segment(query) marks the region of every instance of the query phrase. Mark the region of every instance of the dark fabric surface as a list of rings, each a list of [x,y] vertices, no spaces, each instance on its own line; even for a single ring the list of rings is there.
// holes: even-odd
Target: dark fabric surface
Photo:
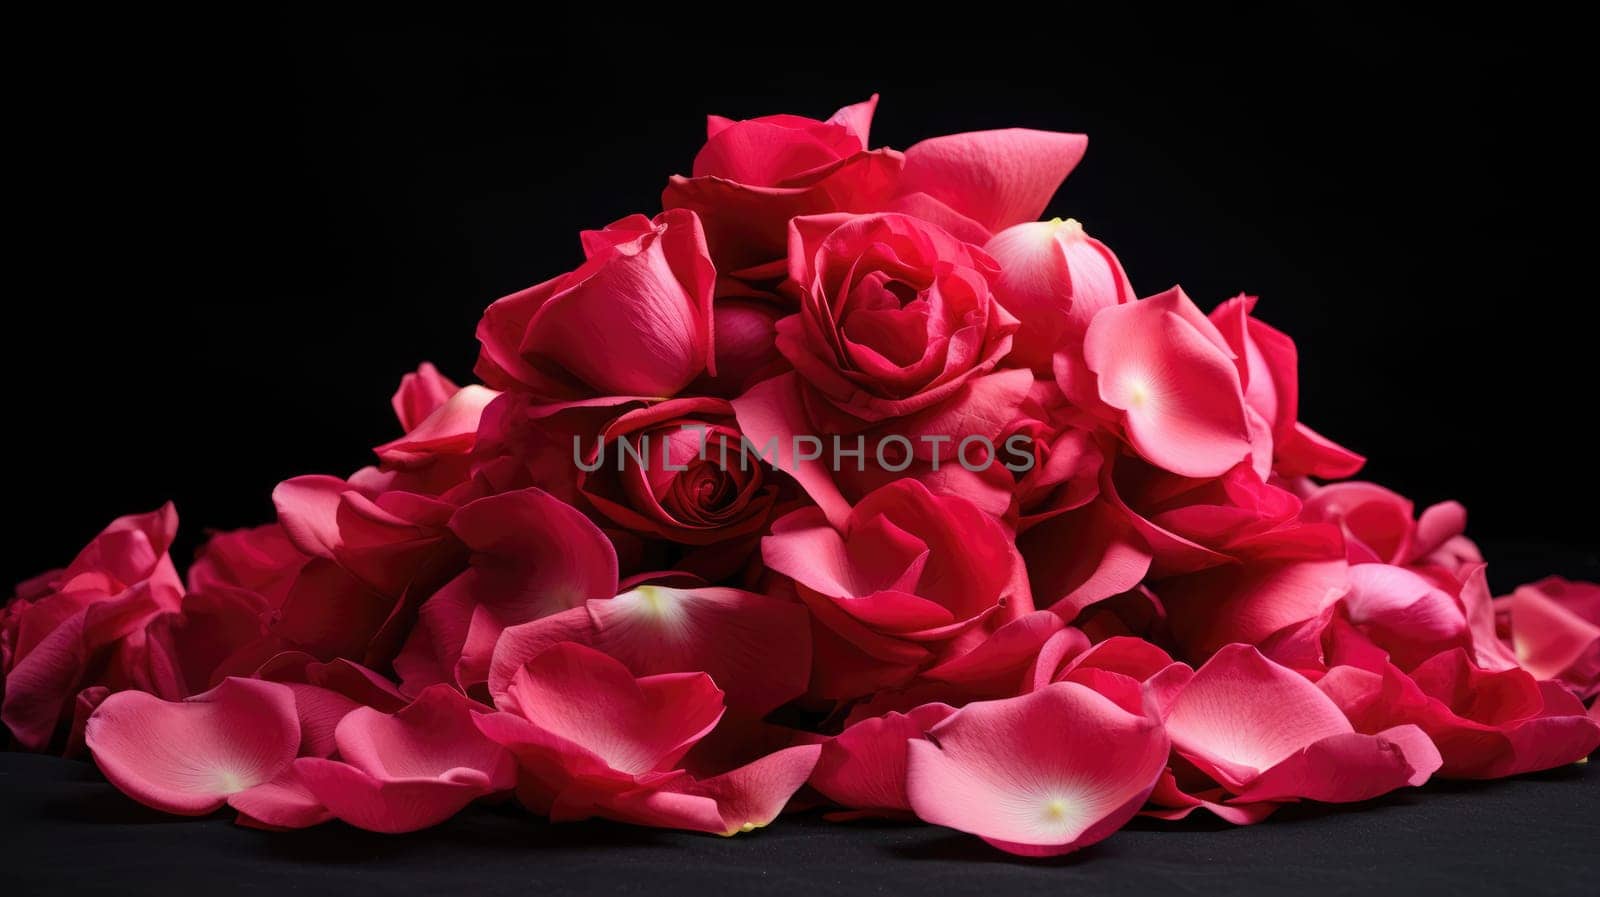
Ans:
[[[1594,894],[1600,872],[1600,771],[1593,763],[1507,781],[1437,784],[1355,807],[1291,806],[1264,824],[1238,830],[1205,817],[1178,824],[1143,821],[1076,855],[1045,861],[1011,858],[966,835],[931,826],[876,823],[831,824],[810,813],[782,819],[770,828],[730,839],[640,829],[599,822],[554,826],[532,819],[510,806],[475,809],[431,831],[388,837],[333,824],[303,831],[270,833],[234,826],[226,812],[207,819],[178,819],[151,812],[116,793],[88,764],[38,756],[0,753],[0,891],[7,895],[100,893],[135,894],[531,895],[558,894],[739,895],[767,891],[827,894],[1358,894]]]

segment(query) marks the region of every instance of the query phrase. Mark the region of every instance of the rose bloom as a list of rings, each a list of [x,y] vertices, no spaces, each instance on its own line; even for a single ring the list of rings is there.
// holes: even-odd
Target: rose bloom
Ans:
[[[841,528],[832,527],[818,508],[805,508],[780,517],[761,545],[768,568],[794,581],[797,595],[814,614],[812,694],[827,698],[855,698],[882,688],[907,684],[915,674],[960,649],[968,635],[990,631],[1035,609],[1010,532],[996,519],[960,497],[935,495],[917,480],[903,479],[878,489],[861,501]]]
[[[800,312],[778,323],[778,348],[800,373],[815,396],[838,411],[825,417],[869,423],[916,413],[949,398],[970,381],[990,372],[1010,347],[1018,322],[993,299],[990,280],[999,269],[979,247],[957,240],[938,227],[902,214],[822,216],[795,220],[790,235],[790,276],[800,293]]]
[[[918,477],[938,491],[966,496],[991,513],[1002,513],[1009,503],[1009,477],[964,476],[956,458],[961,438],[985,438],[993,445],[1013,419],[1033,379],[1027,370],[995,370],[1011,345],[1018,322],[993,298],[990,281],[998,269],[983,251],[916,217],[888,213],[862,216],[832,215],[796,219],[790,229],[789,275],[800,309],[777,323],[777,347],[795,370],[754,387],[734,402],[743,431],[759,446],[776,437],[781,447],[792,445],[796,435],[823,434],[866,436],[867,459],[885,439],[904,439],[885,459],[898,475]],[[848,504],[883,483],[869,476],[794,461],[780,458],[837,526],[848,513]],[[940,472],[931,471],[936,451],[942,460]]]
[[[603,428],[599,445],[584,445],[586,470],[579,474],[579,489],[602,514],[628,529],[684,544],[702,546],[750,535],[764,529],[779,491],[770,471],[754,450],[744,451],[730,404],[723,400],[711,398],[681,398],[624,413]]]

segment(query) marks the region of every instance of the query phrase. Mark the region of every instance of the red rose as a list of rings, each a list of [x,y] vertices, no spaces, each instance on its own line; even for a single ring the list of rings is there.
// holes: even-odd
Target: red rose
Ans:
[[[991,445],[1013,420],[1033,378],[1026,370],[994,370],[1010,348],[1017,321],[993,299],[990,280],[998,268],[983,251],[920,219],[888,213],[863,216],[835,215],[796,219],[790,227],[789,277],[800,298],[800,311],[778,322],[777,346],[796,371],[762,383],[734,402],[743,429],[757,445],[777,438],[782,469],[791,471],[837,525],[848,511],[849,501],[882,484],[884,477],[857,477],[855,482],[835,482],[835,473],[847,474],[854,465],[820,465],[790,458],[794,437],[814,434],[863,435],[869,473],[881,466],[902,477],[944,472],[940,490],[965,495],[993,513],[1003,513],[1010,501],[1011,477],[967,476],[958,461],[959,439],[984,439]],[[873,464],[880,445],[886,448],[887,464]],[[975,467],[984,448],[968,446]]]
[[[628,529],[688,545],[704,546],[758,533],[765,526],[777,496],[777,487],[764,463],[751,451],[744,451],[730,404],[720,399],[698,398],[674,400],[627,412],[604,426],[598,446],[585,445],[585,465],[595,469],[578,473],[579,488],[601,513]]]
[[[895,189],[905,157],[889,149],[867,150],[868,134],[877,100],[876,94],[867,101],[843,108],[824,122],[793,115],[773,115],[738,122],[714,115],[708,119],[707,142],[693,161],[692,177],[673,176],[661,199],[664,209],[688,208],[700,216],[720,270],[728,274],[783,258],[789,220],[798,216],[841,211],[867,212],[885,208]]]
[[[960,497],[935,495],[915,480],[902,480],[873,492],[856,507],[843,528],[835,530],[815,507],[798,510],[778,520],[761,548],[768,567],[790,578],[815,619],[813,692],[825,698],[851,698],[905,682],[943,657],[970,631],[994,628],[1034,609],[1026,583],[1018,574],[1021,562],[1008,531],[996,520]]]

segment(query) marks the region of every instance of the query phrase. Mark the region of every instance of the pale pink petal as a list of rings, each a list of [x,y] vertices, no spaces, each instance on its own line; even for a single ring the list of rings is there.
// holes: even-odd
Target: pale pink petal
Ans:
[[[1500,636],[1498,625],[1499,611],[1488,584],[1485,563],[1467,561],[1457,574],[1461,584],[1458,597],[1464,609],[1470,633],[1473,660],[1481,668],[1493,671],[1510,669],[1520,664],[1515,649],[1515,601],[1512,605],[1513,638],[1510,644]],[[1600,685],[1600,630],[1597,630],[1597,645],[1595,650],[1593,671],[1596,683]],[[1595,618],[1600,621],[1600,608],[1596,608]]]
[[[1078,221],[1057,219],[1046,222],[1026,222],[1007,228],[985,244],[985,250],[1001,265],[1001,273],[994,283],[995,298],[1024,325],[1015,335],[1009,361],[1048,375],[1052,366],[1052,356],[1065,340],[1077,340],[1099,309],[1135,300],[1119,261],[1108,247],[1086,234]]]
[[[1278,473],[1284,476],[1310,475],[1326,479],[1338,479],[1352,476],[1359,472],[1366,462],[1365,456],[1337,444],[1297,421],[1288,438],[1276,444]]]
[[[385,461],[402,464],[416,456],[437,453],[464,454],[470,451],[475,443],[480,421],[484,408],[501,393],[478,385],[470,385],[461,389],[423,420],[419,422],[402,437],[378,447],[374,451]]]
[[[109,696],[88,720],[85,740],[105,776],[124,793],[151,807],[179,815],[203,815],[220,807],[230,796],[275,779],[294,760],[301,736],[292,693],[288,687],[275,683],[229,678],[213,690],[184,702],[166,702],[143,692],[127,691]]]
[[[976,834],[1003,850],[1026,855],[1050,855],[1070,852],[1108,836],[1137,812],[1165,766],[1169,743],[1157,719],[1131,713],[1089,688],[1073,683],[1059,683],[1021,697],[967,705],[931,730],[927,739],[909,742],[907,789],[912,808],[923,820]]]
[[[516,766],[511,753],[482,734],[474,722],[479,706],[448,687],[438,686],[425,690],[413,703],[391,716],[363,706],[345,715],[334,735],[341,761],[301,757],[293,769],[311,795],[336,818],[361,828],[388,833],[413,831],[439,823],[479,797],[512,788],[516,781]]]
[[[575,643],[560,643],[534,657],[520,670],[498,703],[502,710],[520,715],[552,738],[542,743],[558,748],[573,744],[618,772],[634,776],[672,768],[694,744],[714,728],[723,713],[723,693],[705,673],[671,673],[636,679],[623,664],[604,654]]]
[[[1098,396],[1110,407],[1122,410],[1128,439],[1145,459],[1183,477],[1218,477],[1250,454],[1252,447],[1238,371],[1220,336],[1179,289],[1131,303],[1107,307],[1090,322],[1084,341],[1084,359],[1098,378]]]
[[[1355,731],[1338,706],[1310,681],[1262,656],[1255,648],[1244,645],[1226,646],[1196,671],[1169,708],[1165,721],[1175,750],[1217,781],[1235,792],[1284,760],[1324,738]]]
[[[391,399],[391,406],[404,430],[411,431],[455,394],[460,387],[445,376],[430,362],[423,362],[415,372],[408,372],[402,377],[400,386]]]
[[[1467,510],[1459,502],[1445,501],[1428,507],[1418,516],[1411,551],[1414,558],[1426,557],[1445,545],[1448,541],[1464,533],[1466,529]]]
[[[1339,532],[1330,526],[1320,524],[1295,527],[1265,535],[1253,541],[1242,562],[1164,580],[1159,593],[1168,613],[1173,635],[1185,657],[1204,658],[1224,645],[1235,642],[1257,644],[1287,626],[1317,617],[1327,606],[1338,600],[1347,588],[1348,568]]]

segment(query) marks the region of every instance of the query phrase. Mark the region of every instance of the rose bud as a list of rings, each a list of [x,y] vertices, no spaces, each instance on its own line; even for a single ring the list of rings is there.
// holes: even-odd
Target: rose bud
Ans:
[[[784,256],[788,221],[797,216],[842,211],[871,211],[884,207],[893,194],[905,157],[888,149],[868,150],[868,135],[878,96],[841,109],[824,122],[787,113],[737,121],[718,116],[708,117],[707,141],[694,160],[691,177],[673,176],[661,199],[664,209],[690,208],[701,217],[719,268],[727,275],[780,260]]]
[[[481,350],[475,372],[494,389],[529,391],[546,400],[560,401],[602,396],[666,397],[676,393],[711,367],[712,299],[715,277],[699,221],[692,212],[671,209],[652,220],[637,214],[581,236],[587,261],[576,270],[502,298],[489,306],[477,329]]]
[[[1023,325],[1015,335],[1009,361],[1049,374],[1053,354],[1065,339],[1080,340],[1092,316],[1102,308],[1132,301],[1135,297],[1118,259],[1104,243],[1087,235],[1077,220],[1057,218],[1047,222],[1028,222],[1005,229],[988,242],[984,249],[1001,265],[1001,272],[993,281],[994,295]]]

